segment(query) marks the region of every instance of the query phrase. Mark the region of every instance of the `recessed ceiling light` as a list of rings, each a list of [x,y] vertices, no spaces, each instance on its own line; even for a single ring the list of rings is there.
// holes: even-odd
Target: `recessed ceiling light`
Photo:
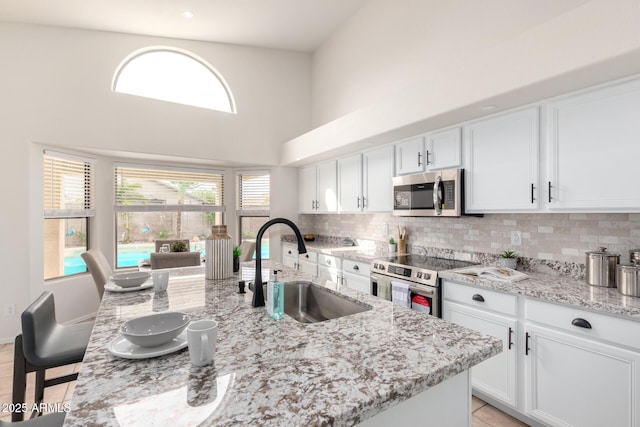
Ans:
[[[195,14],[191,11],[188,10],[184,11],[181,14],[183,18],[189,19],[193,17],[194,15]]]

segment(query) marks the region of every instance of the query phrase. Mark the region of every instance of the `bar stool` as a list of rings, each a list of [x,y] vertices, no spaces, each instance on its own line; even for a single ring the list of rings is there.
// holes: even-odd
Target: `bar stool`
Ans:
[[[103,253],[98,249],[91,249],[81,254],[81,255],[92,277],[99,294],[99,298],[102,299],[105,284],[109,281],[112,271],[110,266]]]
[[[51,291],[45,291],[21,314],[22,328],[22,334],[16,336],[14,350],[13,398],[14,405],[25,404],[27,373],[36,372],[35,393],[35,405],[43,402],[45,388],[78,379],[76,373],[49,379],[45,379],[45,370],[56,367],[82,362],[93,327],[93,322],[87,322],[65,325],[56,322],[54,296]],[[23,412],[13,412],[12,417],[12,422],[23,421]]]
[[[54,412],[46,415],[25,421],[15,422],[8,423],[0,420],[0,427],[63,427],[64,421],[66,414],[65,412]]]

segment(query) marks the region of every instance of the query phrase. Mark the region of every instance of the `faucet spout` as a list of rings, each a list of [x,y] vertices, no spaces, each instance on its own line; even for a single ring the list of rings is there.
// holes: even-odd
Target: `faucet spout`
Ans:
[[[298,253],[307,253],[305,244],[299,229],[293,222],[285,218],[274,218],[265,223],[258,231],[256,239],[256,253],[255,266],[256,270],[255,274],[252,307],[265,306],[263,287],[262,286],[261,261],[261,241],[264,233],[268,228],[274,224],[279,223],[287,225],[293,230],[296,236],[298,245]]]

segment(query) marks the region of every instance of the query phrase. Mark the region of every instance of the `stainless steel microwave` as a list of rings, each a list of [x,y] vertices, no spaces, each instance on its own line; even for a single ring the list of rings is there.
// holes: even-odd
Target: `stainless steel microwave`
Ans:
[[[393,181],[394,205],[393,214],[401,216],[429,216],[458,217],[464,213],[463,208],[464,201],[463,186],[464,173],[463,169],[449,169],[437,171],[394,177]]]

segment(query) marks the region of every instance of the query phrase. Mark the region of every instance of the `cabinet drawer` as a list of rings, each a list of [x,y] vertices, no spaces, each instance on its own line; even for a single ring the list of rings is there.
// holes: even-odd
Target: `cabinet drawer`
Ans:
[[[348,259],[343,259],[343,271],[358,275],[365,276],[369,281],[370,271],[370,264],[365,262],[356,261]]]
[[[526,320],[538,323],[577,334],[631,347],[640,352],[640,322],[625,319],[566,306],[527,298],[526,303]],[[583,321],[587,321],[591,328],[577,326],[581,324],[587,326]]]
[[[295,245],[294,245],[287,244],[283,245],[283,257],[286,256],[296,257],[296,259],[298,254],[297,251],[297,246]]]
[[[325,266],[335,268],[341,268],[342,263],[342,259],[341,258],[326,254],[319,254],[318,257],[318,264],[321,266]]]
[[[304,254],[299,254],[299,260],[304,261],[312,263],[316,263],[318,258],[318,253],[315,251],[311,251],[311,250]]]
[[[448,281],[443,281],[443,298],[447,299],[451,301],[494,311],[514,316],[517,314],[517,296],[472,286],[463,285]]]

